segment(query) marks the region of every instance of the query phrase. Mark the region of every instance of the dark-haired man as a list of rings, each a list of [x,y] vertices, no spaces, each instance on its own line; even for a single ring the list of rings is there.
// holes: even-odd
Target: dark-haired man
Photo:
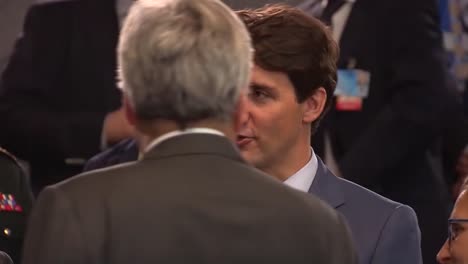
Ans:
[[[310,139],[326,111],[330,107],[337,80],[336,61],[338,57],[338,48],[329,31],[321,22],[296,9],[285,6],[272,6],[263,8],[237,12],[248,28],[252,38],[255,52],[255,63],[247,103],[242,112],[242,126],[238,138],[238,145],[244,158],[256,167],[295,188],[318,196],[344,215],[350,226],[359,255],[361,264],[421,263],[420,235],[416,215],[410,207],[394,202],[355,184],[334,176],[314,153],[310,146]]]

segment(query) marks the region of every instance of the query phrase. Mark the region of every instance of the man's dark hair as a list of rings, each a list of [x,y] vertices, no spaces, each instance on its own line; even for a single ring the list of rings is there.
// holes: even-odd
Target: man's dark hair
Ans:
[[[246,25],[251,35],[255,51],[254,60],[257,66],[269,71],[277,71],[286,73],[294,86],[297,100],[301,104],[321,86],[326,90],[327,98],[324,111],[312,125],[312,130],[316,129],[320,121],[330,106],[337,81],[337,69],[336,64],[339,53],[339,49],[329,30],[323,23],[300,10],[283,4],[274,4],[253,10],[247,9],[236,12]]]

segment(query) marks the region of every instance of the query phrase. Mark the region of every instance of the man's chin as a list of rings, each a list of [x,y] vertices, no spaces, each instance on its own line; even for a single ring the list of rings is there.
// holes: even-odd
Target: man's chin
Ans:
[[[240,152],[243,159],[249,164],[255,167],[256,167],[261,163],[258,157],[252,150],[240,149]]]

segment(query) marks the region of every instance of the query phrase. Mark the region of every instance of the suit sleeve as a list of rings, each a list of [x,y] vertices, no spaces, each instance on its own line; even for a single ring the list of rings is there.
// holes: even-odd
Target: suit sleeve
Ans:
[[[64,263],[71,264],[81,264],[88,263],[85,261],[86,255],[84,239],[82,234],[81,227],[78,222],[79,218],[70,201],[64,194],[54,187],[49,187],[40,194],[38,201],[31,215],[23,250],[23,264],[60,264]]]
[[[375,119],[362,133],[339,163],[341,169],[345,177],[364,186],[369,187],[381,182],[387,168],[398,168],[403,163],[412,159],[420,159],[435,140],[441,133],[441,129],[448,97],[446,88],[445,59],[441,39],[441,34],[438,21],[437,8],[435,1],[418,0],[409,1],[397,0],[390,0],[382,2],[382,15],[378,16],[378,44],[377,51],[382,61],[375,62],[380,69],[374,73],[382,76],[373,76],[377,79],[383,79],[383,84],[390,86],[388,94],[382,93],[387,104],[382,106]],[[373,89],[383,89],[381,86]]]
[[[87,158],[99,150],[104,113],[78,111],[59,111],[53,107],[55,98],[54,90],[61,89],[70,89],[70,87],[56,87],[62,78],[67,78],[67,71],[71,71],[69,59],[69,44],[72,40],[70,33],[71,21],[73,17],[71,6],[73,1],[66,4],[47,4],[31,6],[26,16],[23,32],[17,41],[12,55],[0,81],[0,122],[7,125],[2,127],[0,134],[0,144],[21,158],[27,160],[40,155],[63,159],[70,157],[75,158]],[[73,98],[63,98],[63,100],[73,100]]]
[[[395,263],[408,264],[422,264],[421,241],[421,237],[417,219],[415,212],[409,206],[400,206],[392,213],[380,235],[371,263],[378,264],[391,264]]]

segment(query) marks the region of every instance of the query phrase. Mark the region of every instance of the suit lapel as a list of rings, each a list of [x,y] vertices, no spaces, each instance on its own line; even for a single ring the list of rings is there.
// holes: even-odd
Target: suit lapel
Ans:
[[[244,162],[234,144],[224,137],[216,135],[208,134],[195,133],[193,134],[189,134],[177,136],[168,139],[155,146],[144,155],[143,160],[157,159],[175,156],[201,154],[208,154],[222,156],[240,162]]]
[[[319,157],[317,157],[318,161],[317,173],[310,189],[309,188],[309,193],[314,194],[334,208],[338,208],[345,203],[345,198],[340,186],[338,178],[330,172]]]

